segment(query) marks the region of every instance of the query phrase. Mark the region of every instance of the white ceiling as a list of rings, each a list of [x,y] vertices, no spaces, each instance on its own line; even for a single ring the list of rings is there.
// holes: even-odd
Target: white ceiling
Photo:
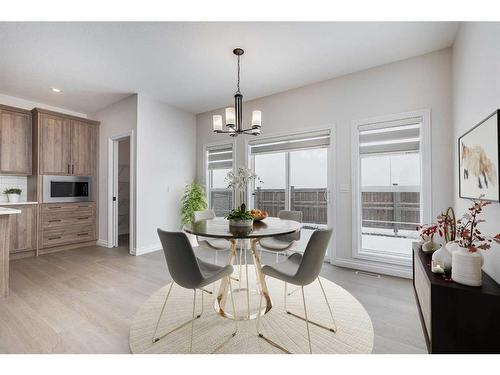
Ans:
[[[234,46],[246,49],[242,59],[241,88],[245,100],[263,96],[452,46],[459,23],[442,22],[348,23],[337,22],[293,23],[289,22],[211,23],[8,23],[1,22],[0,27],[0,92],[85,113],[92,113],[132,93],[144,93],[191,112],[198,113],[231,104],[236,82],[236,59],[232,52]],[[63,89],[63,94],[53,94],[50,87]]]

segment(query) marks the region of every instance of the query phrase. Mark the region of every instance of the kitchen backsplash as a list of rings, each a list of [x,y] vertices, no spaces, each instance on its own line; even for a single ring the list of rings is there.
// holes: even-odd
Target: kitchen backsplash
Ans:
[[[4,190],[11,188],[18,188],[22,189],[21,198],[20,196],[20,201],[27,201],[27,176],[14,176],[0,175],[0,203],[8,202],[8,197],[4,194]]]

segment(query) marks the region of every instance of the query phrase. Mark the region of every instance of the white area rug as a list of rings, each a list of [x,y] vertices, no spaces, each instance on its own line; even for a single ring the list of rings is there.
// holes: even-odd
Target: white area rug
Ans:
[[[323,278],[321,279],[332,308],[338,331],[334,333],[310,324],[313,354],[360,354],[372,352],[374,336],[372,324],[369,315],[360,303],[348,292],[334,283]],[[214,295],[204,295],[203,315],[194,324],[193,353],[273,354],[271,353],[284,353],[257,336],[255,321],[238,321],[239,327],[236,337],[230,337],[235,328],[233,320],[220,317],[214,310]],[[156,292],[144,303],[135,316],[130,329],[129,344],[132,353],[188,353],[191,329],[190,324],[171,334],[153,345],[152,338],[155,326],[168,290],[168,285]],[[271,278],[266,278],[273,304],[271,311],[261,318],[261,333],[293,353],[309,353],[305,322],[284,312],[284,283]],[[159,334],[165,333],[190,319],[192,312],[193,291],[174,285],[158,330]],[[318,282],[305,287],[305,292],[309,319],[331,328],[332,322]],[[288,297],[287,306],[290,312],[303,316],[303,307],[300,289]],[[238,293],[236,300],[237,310],[241,311],[247,309],[246,293]],[[251,294],[251,308],[257,310],[259,301],[258,294]],[[201,312],[201,292],[197,291],[196,313]],[[249,266],[249,278],[252,283],[255,279],[254,266]],[[229,297],[226,310],[232,312],[231,303]],[[297,288],[289,284],[288,293]],[[239,285],[233,281],[234,289]]]

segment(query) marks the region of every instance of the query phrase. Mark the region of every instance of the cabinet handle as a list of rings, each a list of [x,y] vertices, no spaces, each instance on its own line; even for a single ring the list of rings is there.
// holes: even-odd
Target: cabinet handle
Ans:
[[[51,222],[60,222],[63,220],[59,219],[54,219],[52,220],[48,220],[49,224]]]
[[[50,206],[47,208],[52,209],[60,209],[63,207],[59,206]]]
[[[77,220],[85,220],[90,218],[88,217],[81,217],[77,218]]]
[[[68,174],[70,174],[70,164],[68,164]]]
[[[57,236],[55,237],[50,237],[47,239],[51,240],[60,239],[61,237],[62,236]]]
[[[76,235],[80,236],[84,236],[88,235],[88,232],[84,233],[79,233]]]
[[[72,164],[72,174],[74,174],[74,164]]]

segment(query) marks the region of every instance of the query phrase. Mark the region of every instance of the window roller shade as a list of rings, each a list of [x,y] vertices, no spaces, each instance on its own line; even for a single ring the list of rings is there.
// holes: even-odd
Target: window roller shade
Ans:
[[[207,150],[207,158],[208,170],[225,169],[230,169],[233,167],[232,158],[232,146],[221,146],[219,147],[212,147]]]
[[[330,137],[329,132],[318,132],[316,133],[310,133],[306,135],[302,134],[302,135],[276,138],[276,140],[270,139],[261,142],[257,141],[250,143],[251,150],[251,154],[255,155],[256,154],[268,153],[292,150],[296,150],[327,147],[330,145]]]
[[[392,152],[407,152],[418,151],[420,148],[420,125],[422,121],[422,117],[415,117],[394,121],[363,125],[359,126],[359,150],[360,154],[368,154]]]

